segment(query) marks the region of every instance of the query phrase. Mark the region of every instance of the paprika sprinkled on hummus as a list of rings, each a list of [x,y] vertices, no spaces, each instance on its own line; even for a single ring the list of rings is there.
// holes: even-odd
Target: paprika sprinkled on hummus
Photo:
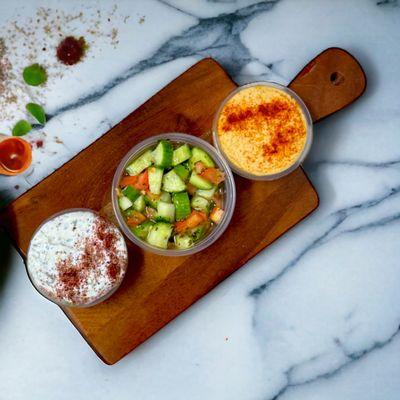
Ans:
[[[260,176],[274,174],[284,171],[294,164],[300,156],[305,146],[307,137],[307,123],[303,112],[297,101],[288,94],[274,87],[265,85],[256,85],[243,88],[231,97],[223,107],[218,117],[217,128],[218,139],[223,152],[230,161],[239,168],[251,174]]]

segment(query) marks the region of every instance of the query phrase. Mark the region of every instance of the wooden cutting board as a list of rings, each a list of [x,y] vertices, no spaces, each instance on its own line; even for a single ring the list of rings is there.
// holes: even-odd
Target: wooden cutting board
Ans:
[[[129,268],[122,286],[110,299],[94,307],[86,309],[63,308],[64,312],[101,359],[112,365],[152,335],[272,242],[312,212],[318,205],[318,196],[302,169],[299,168],[290,175],[272,182],[251,181],[235,176],[238,198],[232,221],[222,238],[209,248],[194,256],[172,258],[149,254],[129,242]],[[20,253],[25,257],[32,233],[44,219],[61,210],[73,207],[85,207],[100,211],[109,203],[111,183],[117,165],[130,148],[147,137],[164,132],[185,132],[208,139],[214,113],[221,102],[236,86],[221,66],[211,59],[204,59],[177,78],[98,140],[52,174],[12,203],[0,213],[0,219]],[[311,62],[292,82],[291,87],[301,95],[310,108],[313,118],[317,120],[347,105],[361,94],[365,86],[365,77],[357,62],[347,53],[339,49],[329,49]]]

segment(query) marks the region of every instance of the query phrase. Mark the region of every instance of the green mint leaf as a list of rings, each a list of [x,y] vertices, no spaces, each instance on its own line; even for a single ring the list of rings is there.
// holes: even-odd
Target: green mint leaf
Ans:
[[[31,124],[27,121],[25,120],[21,120],[19,121],[18,121],[12,130],[12,135],[15,136],[23,136],[29,132],[32,128]]]
[[[35,86],[41,85],[43,83],[47,80],[47,75],[46,71],[43,67],[36,63],[31,65],[27,67],[23,70],[23,76],[24,80],[28,85]]]
[[[26,105],[26,109],[40,124],[44,125],[46,122],[46,116],[44,110],[39,104],[33,103],[29,103]]]

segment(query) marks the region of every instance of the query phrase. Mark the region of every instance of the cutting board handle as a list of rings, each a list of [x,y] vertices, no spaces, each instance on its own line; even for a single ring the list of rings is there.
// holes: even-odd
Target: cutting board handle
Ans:
[[[313,121],[316,122],[328,116],[350,104],[360,97],[364,91],[366,86],[366,77],[364,72],[358,61],[348,52],[339,48],[329,48],[321,53],[308,63],[293,80],[288,86],[299,95],[305,103],[311,114]]]

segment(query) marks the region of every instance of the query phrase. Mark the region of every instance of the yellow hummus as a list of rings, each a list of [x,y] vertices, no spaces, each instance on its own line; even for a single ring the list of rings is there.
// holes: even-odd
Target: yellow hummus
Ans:
[[[242,89],[227,101],[220,113],[217,124],[217,133],[221,148],[227,158],[238,168],[251,174],[260,176],[274,174],[287,170],[291,166],[298,160],[304,148],[307,137],[307,124],[304,114],[297,101],[288,94],[273,87],[261,85],[257,85]]]

